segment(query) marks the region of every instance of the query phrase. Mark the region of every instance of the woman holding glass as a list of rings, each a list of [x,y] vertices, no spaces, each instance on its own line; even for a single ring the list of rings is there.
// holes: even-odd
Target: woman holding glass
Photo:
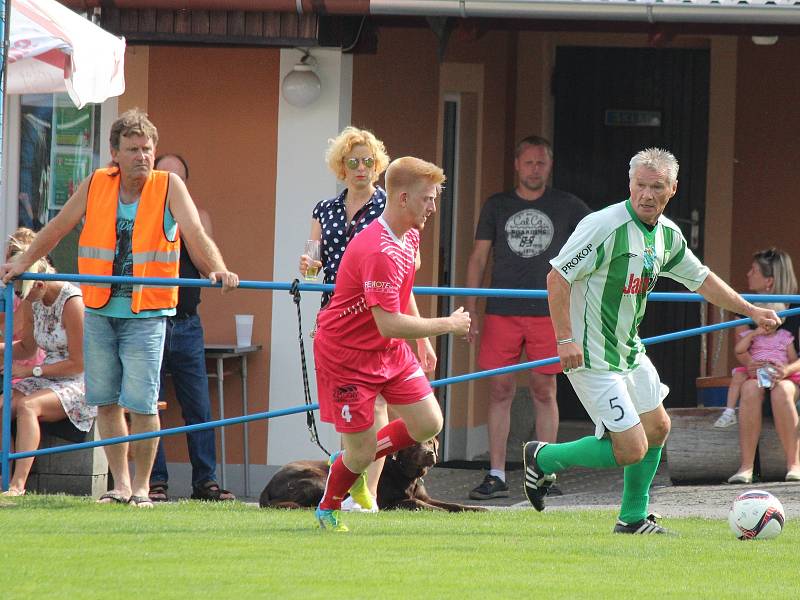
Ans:
[[[324,284],[335,284],[337,271],[347,245],[353,237],[381,215],[385,207],[387,198],[385,190],[376,183],[390,161],[383,144],[371,131],[348,126],[335,138],[330,140],[326,158],[329,168],[346,187],[340,194],[333,198],[318,202],[313,210],[309,242],[318,240],[320,248],[319,260],[312,257],[308,251],[300,256],[299,272],[308,279],[309,268],[322,268],[324,275]],[[357,491],[355,485],[351,492],[351,498],[343,503],[343,510],[362,510],[377,511],[377,505],[372,499],[376,498],[378,482],[383,466],[384,459],[379,459],[370,465],[366,475],[370,498]],[[436,368],[436,354],[428,338],[417,340],[417,353],[423,372],[430,373]],[[389,422],[386,402],[379,395],[375,405],[375,427],[379,429]],[[419,315],[413,293],[409,303],[409,314]],[[333,293],[323,292],[321,306],[324,310]],[[416,268],[420,266],[420,256],[416,256]],[[363,499],[362,503],[355,502],[353,496]]]

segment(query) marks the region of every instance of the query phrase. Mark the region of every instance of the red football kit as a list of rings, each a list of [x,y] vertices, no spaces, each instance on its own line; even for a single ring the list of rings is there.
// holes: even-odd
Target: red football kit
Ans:
[[[389,313],[405,313],[413,287],[415,271],[415,259],[420,241],[419,231],[411,229],[399,240],[380,216],[348,244],[337,273],[335,294],[328,306],[319,313],[314,341],[314,349],[321,420],[334,423],[338,432],[357,432],[369,429],[374,422],[374,400],[379,393],[391,404],[410,404],[420,401],[431,393],[431,388],[416,358],[405,340],[381,336],[370,309],[377,306]]]

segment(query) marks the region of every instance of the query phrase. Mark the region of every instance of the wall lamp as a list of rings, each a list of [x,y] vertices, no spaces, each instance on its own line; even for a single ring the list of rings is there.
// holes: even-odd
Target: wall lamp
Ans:
[[[751,38],[752,42],[756,45],[764,46],[768,46],[775,45],[778,41],[778,36],[752,36]]]
[[[308,106],[317,100],[321,94],[321,81],[312,68],[318,63],[310,54],[308,50],[301,50],[305,54],[301,59],[284,78],[282,84],[282,94],[285,100],[291,105],[302,108]]]

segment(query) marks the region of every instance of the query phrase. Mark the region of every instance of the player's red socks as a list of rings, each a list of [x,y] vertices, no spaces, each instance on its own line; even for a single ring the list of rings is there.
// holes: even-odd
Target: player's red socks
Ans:
[[[334,461],[330,468],[324,495],[319,505],[322,510],[340,510],[342,501],[358,478],[360,474],[351,472],[342,461],[343,454],[339,454]],[[383,457],[415,444],[417,442],[410,436],[405,424],[402,420],[398,419],[391,422],[380,430],[377,434],[377,450],[375,459]]]
[[[417,442],[410,436],[405,423],[400,419],[396,419],[377,432],[377,448],[375,460],[416,444]]]
[[[342,501],[358,478],[360,474],[354,473],[347,468],[343,462],[342,458],[343,454],[340,454],[330,467],[329,473],[323,498],[318,507],[325,510],[340,510]]]

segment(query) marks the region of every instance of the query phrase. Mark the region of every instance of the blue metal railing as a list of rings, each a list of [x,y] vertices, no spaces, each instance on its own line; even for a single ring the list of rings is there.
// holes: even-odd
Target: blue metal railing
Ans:
[[[83,275],[58,273],[52,274],[39,274],[25,273],[18,278],[24,280],[67,281],[81,283],[110,283],[195,287],[221,287],[221,284],[212,284],[206,279],[186,279],[182,278],[170,279],[131,277]],[[414,286],[413,291],[417,295],[470,296],[544,299],[548,296],[546,290],[537,290],[443,287]],[[648,295],[648,301],[697,302],[706,302],[699,293],[679,293],[653,292]],[[239,285],[241,289],[290,291],[293,282],[269,282],[242,280]],[[796,303],[800,302],[800,295],[775,295],[743,294],[742,297],[751,302],[771,302]],[[298,287],[302,291],[321,292],[334,290],[334,284],[323,284],[301,282]]]
[[[305,405],[161,430],[18,453],[10,453],[11,402],[3,402],[2,419],[3,436],[0,463],[2,470],[2,489],[8,489],[10,460],[71,451],[178,434],[317,410],[318,404]],[[212,285],[208,280],[178,278],[172,279],[64,274],[36,274],[26,273],[18,278],[23,279],[85,283],[109,283],[196,287],[221,287],[221,283]],[[545,290],[528,290],[469,288],[414,287],[414,293],[420,295],[477,296],[486,297],[544,298],[548,296]],[[530,369],[559,362],[558,356],[501,368],[482,371],[431,381],[431,387],[439,387],[496,375]],[[752,319],[744,318],[660,335],[642,340],[646,346],[752,323]],[[706,301],[701,295],[694,293],[665,293],[655,292],[648,296],[648,300],[692,302]],[[262,290],[291,290],[292,282],[241,281],[238,288]],[[11,398],[12,346],[7,343],[4,356],[3,398]],[[800,303],[800,295],[762,295],[748,294],[743,297],[752,302],[769,302]],[[299,283],[299,290],[312,292],[333,291],[333,284]],[[2,289],[0,307],[13,307],[13,285],[9,285]],[[6,342],[13,338],[13,310],[5,310]],[[800,307],[779,312],[782,317],[800,314]]]

